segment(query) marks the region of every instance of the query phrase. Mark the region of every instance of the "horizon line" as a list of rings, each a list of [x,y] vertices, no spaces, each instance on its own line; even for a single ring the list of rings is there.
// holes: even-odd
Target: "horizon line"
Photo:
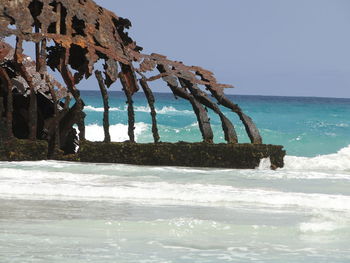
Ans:
[[[300,95],[273,95],[245,94],[231,94],[225,93],[225,95],[234,96],[246,96],[265,97],[281,97],[300,98],[312,98],[331,99],[350,99],[350,97],[336,97],[322,96],[304,95],[306,96]],[[99,91],[99,89],[82,89],[79,91]],[[155,91],[152,93],[169,94],[173,94],[170,92],[165,92]],[[124,92],[121,90],[108,90],[108,92]],[[144,93],[141,89],[138,93]]]

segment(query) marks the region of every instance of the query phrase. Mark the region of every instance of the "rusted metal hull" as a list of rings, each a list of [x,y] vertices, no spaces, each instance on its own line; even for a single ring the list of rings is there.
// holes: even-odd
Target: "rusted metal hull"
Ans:
[[[283,160],[285,153],[282,146],[258,144],[220,144],[198,143],[152,143],[148,144],[122,143],[88,142],[86,140],[81,146],[79,153],[72,155],[54,155],[51,159],[57,160],[87,162],[100,163],[114,163],[140,165],[165,166],[202,167],[240,169],[253,169],[259,166],[260,162],[263,158],[269,158],[271,163],[271,169],[275,169],[283,167]],[[0,131],[0,161],[22,161],[47,160],[47,143],[43,141],[20,140],[16,139],[8,140],[2,143]]]
[[[226,140],[230,145],[238,142],[234,126],[230,120],[221,111],[219,105],[229,108],[240,117],[253,144],[262,144],[262,139],[257,128],[251,118],[243,113],[242,109],[225,97],[223,90],[233,86],[218,83],[212,72],[196,66],[187,66],[181,62],[170,60],[165,56],[158,54],[142,54],[142,48],[127,34],[132,22],[97,5],[91,0],[0,0],[0,38],[16,36],[16,45],[14,49],[0,41],[0,97],[4,105],[1,118],[6,118],[10,138],[14,129],[12,92],[21,85],[24,89],[23,94],[29,98],[26,120],[28,132],[26,137],[31,140],[48,139],[51,153],[58,148],[63,149],[68,153],[73,152],[73,146],[67,148],[67,142],[76,136],[72,130],[73,125],[78,125],[80,142],[85,140],[84,102],[80,95],[78,85],[83,78],[89,78],[95,70],[104,103],[104,121],[105,141],[110,142],[108,114],[109,100],[106,89],[115,84],[119,78],[127,99],[128,108],[129,142],[135,142],[134,128],[135,124],[135,113],[133,107],[133,95],[138,92],[140,83],[151,109],[152,131],[155,144],[161,140],[157,128],[156,114],[154,105],[155,101],[150,85],[152,81],[161,79],[175,96],[186,100],[191,104],[196,115],[203,142],[212,143],[214,139],[207,108],[219,115]],[[42,119],[38,100],[41,95],[45,96],[51,104],[51,114]],[[31,61],[24,53],[23,46],[24,41],[32,42],[35,47],[35,61]],[[61,84],[48,75],[48,67],[60,73],[64,83]],[[103,74],[97,69],[98,61],[104,61]],[[74,98],[74,104],[71,108],[68,102]],[[46,137],[41,134],[46,133]]]
[[[223,144],[201,143],[187,143],[183,142],[177,143],[140,144],[126,143],[108,143],[87,142],[82,145],[78,155],[80,161],[85,162],[112,163],[117,163],[141,165],[168,166],[203,167],[220,168],[243,169],[253,169],[258,167],[262,159],[266,158],[270,158],[271,164],[271,169],[281,168],[284,164],[283,160],[285,153],[282,146],[259,144]]]

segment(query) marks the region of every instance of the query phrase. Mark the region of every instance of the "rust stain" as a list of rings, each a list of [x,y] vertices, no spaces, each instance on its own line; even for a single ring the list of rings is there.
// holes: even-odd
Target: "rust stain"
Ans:
[[[248,116],[244,115],[238,106],[230,102],[224,95],[223,90],[234,86],[218,83],[213,73],[198,66],[188,66],[178,61],[169,60],[166,56],[157,53],[147,54],[142,53],[143,48],[139,46],[127,33],[132,24],[128,19],[120,17],[112,12],[101,7],[91,0],[0,0],[0,40],[12,36],[17,37],[15,50],[5,42],[0,42],[0,67],[5,67],[12,79],[18,77],[22,81],[21,85],[28,87],[35,92],[43,92],[48,99],[60,101],[69,97],[74,97],[76,104],[71,109],[71,120],[65,123],[76,123],[80,131],[80,138],[84,140],[84,103],[76,86],[84,78],[88,78],[92,75],[99,60],[104,61],[104,83],[108,88],[120,78],[129,101],[129,117],[133,119],[132,102],[131,96],[139,90],[138,82],[142,81],[143,90],[147,90],[148,101],[153,103],[153,97],[146,82],[162,79],[176,96],[178,94],[190,101],[199,120],[200,129],[205,130],[201,125],[201,121],[210,128],[207,123],[209,119],[205,110],[205,105],[210,105],[223,121],[223,128],[226,133],[229,129],[232,134],[227,134],[227,138],[234,137],[234,127],[227,118],[221,117],[222,113],[217,110],[216,103],[229,108],[240,116],[253,143],[261,143],[261,137],[255,125]],[[35,43],[36,53],[36,60],[30,60],[24,55],[22,45],[24,41]],[[46,73],[47,66],[61,74],[65,87]],[[204,86],[213,96],[217,101],[210,101],[205,92],[199,92],[198,86]],[[213,141],[208,135],[202,131],[203,141]],[[132,139],[133,127],[129,127],[129,134]],[[35,108],[31,108],[31,116],[35,116]],[[56,92],[53,97],[50,93],[50,88]],[[229,143],[236,140],[226,139]],[[155,112],[152,112],[152,118],[155,118]],[[101,76],[99,82],[101,86]]]

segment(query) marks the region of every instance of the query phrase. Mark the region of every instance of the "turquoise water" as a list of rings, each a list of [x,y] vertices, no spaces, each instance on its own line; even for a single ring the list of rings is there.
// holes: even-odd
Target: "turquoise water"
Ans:
[[[254,170],[213,169],[174,167],[147,167],[117,164],[85,164],[53,161],[0,163],[0,262],[20,263],[25,262],[63,262],[67,263],[88,262],[107,263],[111,262],[178,263],[264,262],[269,263],[317,263],[321,262],[350,263],[350,99],[295,98],[250,96],[232,96],[233,100],[241,106],[255,121],[262,133],[265,143],[284,144],[288,154],[285,160],[285,168],[274,171],[269,170],[269,160],[265,160]],[[181,100],[174,100],[170,94],[156,94],[159,126],[162,141],[200,141],[201,137],[196,123],[196,119],[188,103]],[[82,92],[86,103],[87,123],[87,137],[91,140],[102,140],[102,102],[98,92]],[[111,94],[111,136],[116,141],[127,140],[127,115],[125,109],[125,98],[121,93],[115,92]],[[149,110],[142,94],[135,96],[136,121],[136,137],[139,142],[152,142]],[[211,122],[214,128],[215,142],[223,142],[223,136],[217,116],[211,114]],[[234,114],[228,112],[236,127],[241,142],[248,142],[242,126]]]
[[[228,96],[231,100],[240,105],[243,110],[254,120],[261,132],[265,143],[284,145],[289,155],[304,156],[308,157],[333,153],[350,144],[350,99],[318,98],[286,97],[244,96]],[[159,92],[156,96],[156,107],[158,111],[158,119],[161,141],[175,142],[180,140],[193,142],[201,140],[201,135],[199,131],[196,118],[189,103],[182,99],[175,100],[173,95]],[[138,131],[137,142],[152,142],[150,114],[146,99],[143,94],[137,94],[134,98]],[[96,124],[102,127],[102,119],[103,111],[101,98],[97,91],[82,92],[86,103],[87,125]],[[125,99],[123,93],[113,91],[110,95],[111,113],[111,125],[118,125],[121,133],[121,125],[127,125],[127,119]],[[229,116],[236,128],[241,142],[249,142],[242,124],[235,114],[223,107],[222,111]],[[209,110],[212,125],[214,130],[215,142],[225,142],[219,118]],[[127,139],[127,132],[124,128],[120,138]],[[88,135],[90,139],[94,140],[96,135],[92,131]]]

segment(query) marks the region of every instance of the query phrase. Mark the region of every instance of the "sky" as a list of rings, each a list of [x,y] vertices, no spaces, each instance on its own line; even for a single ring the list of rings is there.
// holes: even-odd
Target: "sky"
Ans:
[[[155,52],[166,55],[171,59],[183,61],[186,65],[199,65],[214,72],[219,82],[234,85],[235,89],[226,90],[228,94],[298,96],[344,97],[350,98],[350,0],[178,0],[146,0],[111,1],[96,0],[98,4],[113,11],[119,16],[129,18],[133,26],[128,32],[147,53]],[[159,91],[167,91],[166,87],[155,87]]]
[[[235,89],[225,89],[226,94],[290,96],[308,96],[350,98],[350,0],[182,0],[130,0],[126,1],[106,0],[94,0],[100,5],[123,17],[130,19],[133,25],[128,31],[131,37],[144,49],[144,53],[157,53],[165,55],[173,60],[182,61],[186,64],[200,66],[214,72],[218,82],[233,85]],[[92,78],[79,84],[80,89],[96,90],[98,87],[96,79]],[[170,92],[165,83],[158,81],[150,84],[153,91]],[[120,90],[120,83],[111,88]],[[25,50],[29,56],[35,51]]]

